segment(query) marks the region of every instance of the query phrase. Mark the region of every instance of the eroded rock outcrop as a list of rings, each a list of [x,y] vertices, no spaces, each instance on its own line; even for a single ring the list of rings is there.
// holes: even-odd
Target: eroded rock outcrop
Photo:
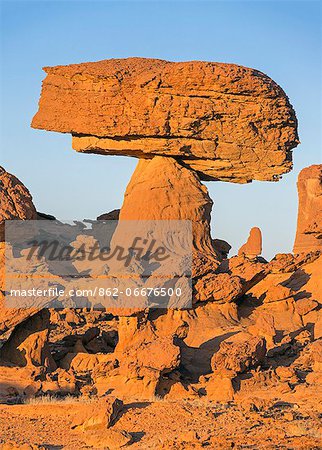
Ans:
[[[17,219],[24,220],[37,220],[37,213],[34,205],[32,201],[32,196],[28,190],[18,178],[8,172],[2,167],[0,165],[0,241],[4,241],[4,236],[5,228],[4,221]]]
[[[236,335],[236,337],[231,338],[221,343],[219,351],[214,356],[211,361],[212,368],[215,373],[219,373],[222,371],[228,370],[235,374],[246,372],[251,368],[255,368],[264,360],[266,352],[266,344],[265,339],[256,337],[241,333],[241,335]]]
[[[141,158],[150,158],[156,155],[179,157],[188,166],[198,172],[203,179],[247,182],[253,180],[274,180],[291,169],[291,150],[298,144],[297,123],[294,111],[282,89],[266,75],[256,70],[232,64],[193,61],[177,63],[153,59],[129,58],[43,68],[48,75],[44,81],[38,112],[32,122],[32,127],[73,134],[73,148],[78,151],[92,153],[135,156]]]
[[[257,256],[260,256],[262,252],[262,234],[260,228],[256,227],[253,227],[250,231],[250,233],[246,243],[239,249],[238,254],[239,255],[244,255],[253,258]]]
[[[0,359],[20,367],[44,366],[53,371],[56,367],[48,347],[49,323],[50,314],[48,310],[44,309],[23,321],[15,327],[9,338],[0,349]]]
[[[299,204],[298,207],[298,212],[297,231],[293,251],[295,254],[302,253],[308,253],[317,250],[322,250],[322,164],[318,165],[313,165],[305,168],[300,172],[297,183]]]

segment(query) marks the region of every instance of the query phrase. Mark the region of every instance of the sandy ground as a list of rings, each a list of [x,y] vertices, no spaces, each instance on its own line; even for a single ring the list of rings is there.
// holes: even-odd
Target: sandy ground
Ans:
[[[127,403],[123,414],[114,426],[114,429],[125,430],[131,433],[134,441],[130,446],[131,450],[158,449],[191,449],[196,448],[219,449],[322,449],[322,412],[313,408],[311,402],[299,404],[283,403],[258,411],[252,411],[247,407],[209,403],[181,401],[170,402],[164,401],[137,403]],[[71,429],[71,422],[75,415],[89,405],[78,403],[51,403],[35,405],[0,405],[0,442],[5,443],[12,440],[20,444],[27,443],[42,445],[45,449],[56,450],[60,449],[73,450],[99,447],[88,444],[88,434]]]

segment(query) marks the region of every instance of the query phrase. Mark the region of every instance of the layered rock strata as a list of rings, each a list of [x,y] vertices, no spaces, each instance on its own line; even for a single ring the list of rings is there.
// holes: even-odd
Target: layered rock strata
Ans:
[[[198,172],[201,179],[230,181],[241,183],[257,180],[277,180],[282,174],[291,170],[291,151],[298,143],[296,115],[284,92],[271,78],[256,70],[232,64],[194,61],[190,62],[171,62],[153,59],[129,58],[43,68],[47,74],[43,84],[39,109],[31,124],[35,128],[73,134],[73,147],[79,152],[133,156],[147,159],[157,155],[180,158],[184,164]]]

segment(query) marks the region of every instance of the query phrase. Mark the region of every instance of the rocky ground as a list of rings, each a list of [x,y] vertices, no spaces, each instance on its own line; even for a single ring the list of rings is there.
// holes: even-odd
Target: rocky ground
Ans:
[[[16,327],[1,349],[2,357],[12,358],[17,348],[30,358],[23,368],[16,363],[3,362],[1,369],[1,392],[2,398],[0,436],[3,442],[30,443],[47,448],[118,448],[129,444],[133,449],[254,448],[319,449],[322,441],[322,317],[317,299],[321,286],[321,256],[317,253],[303,258],[283,254],[270,263],[256,262],[240,256],[230,259],[231,269],[246,276],[246,267],[254,275],[254,266],[263,271],[263,264],[270,273],[257,282],[238,302],[199,302],[192,311],[153,311],[117,316],[101,311],[70,310],[39,312],[26,319],[22,328]],[[45,358],[40,366],[32,363],[38,355],[34,343],[37,335],[37,344],[45,347],[52,359],[53,368]],[[45,322],[49,333],[41,331]],[[305,298],[309,287],[312,296]]]
[[[181,400],[175,401],[156,399],[152,401],[126,403],[119,419],[113,427],[115,444],[116,438],[131,442],[131,449],[192,449],[196,448],[223,449],[320,449],[322,436],[321,416],[322,412],[322,402],[317,403],[315,398],[306,398],[306,395],[314,397],[317,392],[307,390],[303,397],[303,392],[276,395],[275,400],[259,400],[259,398],[245,398],[239,405],[234,402],[220,404],[201,400],[187,401]],[[46,404],[30,405],[1,406],[0,442],[14,442],[20,445],[24,443],[35,444],[35,448],[72,450],[84,448],[99,448],[110,443],[111,436],[107,433],[90,430],[80,431],[71,429],[74,418],[92,405],[65,401],[61,403],[50,402]],[[125,429],[130,435],[121,436]]]

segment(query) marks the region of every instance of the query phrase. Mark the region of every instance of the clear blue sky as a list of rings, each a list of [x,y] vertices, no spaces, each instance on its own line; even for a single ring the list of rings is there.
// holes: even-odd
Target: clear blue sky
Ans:
[[[257,182],[245,186],[216,182],[207,183],[214,205],[212,216],[213,235],[231,242],[234,252],[244,242],[251,226],[260,226],[263,232],[264,256],[271,257],[274,253],[291,251],[295,232],[297,209],[296,178],[300,169],[314,163],[321,163],[321,1],[207,1],[162,1],[130,2],[114,1],[70,1],[2,1],[1,6],[1,133],[0,164],[20,178],[32,193],[37,209],[65,219],[95,218],[99,214],[120,207],[124,191],[136,164],[133,158],[83,155],[71,150],[71,136],[30,129],[30,121],[36,111],[44,72],[41,67],[131,56],[154,57],[176,61],[203,60],[236,63],[261,70],[281,85],[288,95],[297,112],[301,144],[294,152],[294,170],[279,183]]]

